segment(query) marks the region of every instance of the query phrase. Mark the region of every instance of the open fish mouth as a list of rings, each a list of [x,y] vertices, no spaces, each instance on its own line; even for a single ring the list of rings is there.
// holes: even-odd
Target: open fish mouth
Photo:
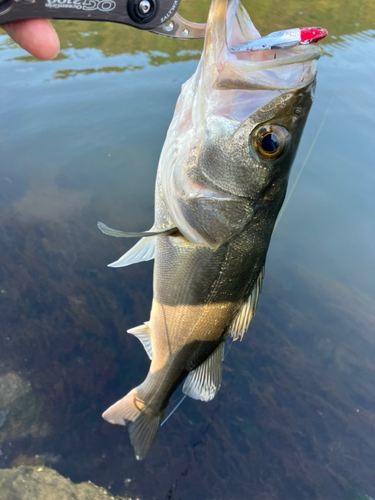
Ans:
[[[273,106],[278,106],[276,98],[283,94],[294,92],[305,89],[313,99],[316,76],[316,63],[322,50],[315,44],[309,45],[300,45],[288,48],[247,52],[232,52],[231,47],[262,38],[239,0],[212,0],[210,11],[208,17],[204,49],[197,69],[194,75],[184,84],[160,159],[160,164],[163,168],[160,180],[162,195],[171,218],[182,234],[192,243],[207,245],[206,239],[193,228],[182,208],[188,204],[190,198],[209,199],[213,196],[209,189],[202,189],[200,184],[192,181],[190,172],[199,159],[202,151],[208,148],[213,140],[232,136],[246,120],[250,120],[258,110],[273,101]]]
[[[238,0],[213,0],[207,33],[212,38],[214,63],[219,71],[213,87],[218,90],[234,89],[253,90],[291,90],[309,85],[315,77],[315,71],[316,62],[321,55],[322,49],[314,44],[297,45],[292,43],[277,46],[274,50],[272,43],[264,44],[265,49],[246,51],[241,51],[240,46],[244,47],[261,38],[259,33],[254,26],[247,12]],[[286,34],[292,39],[297,30],[287,30]],[[326,30],[315,28],[321,32],[321,39],[327,34]],[[217,42],[220,38],[224,41],[221,45]],[[281,32],[272,34],[277,36]],[[261,40],[265,40],[269,37],[265,37]]]

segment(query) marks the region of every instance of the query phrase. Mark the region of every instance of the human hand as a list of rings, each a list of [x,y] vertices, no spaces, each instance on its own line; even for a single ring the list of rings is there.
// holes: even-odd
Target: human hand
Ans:
[[[44,19],[33,19],[29,20],[17,21],[1,26],[14,41],[24,49],[37,58],[43,60],[50,60],[57,56],[60,48],[60,45],[58,37],[54,29],[48,20]]]

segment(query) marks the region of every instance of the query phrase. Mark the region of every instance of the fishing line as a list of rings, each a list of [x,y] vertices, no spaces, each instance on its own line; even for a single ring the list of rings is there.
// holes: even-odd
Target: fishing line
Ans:
[[[163,421],[160,426],[160,427],[164,425],[167,421],[174,413],[182,403],[185,400],[186,396],[187,395],[183,395],[178,403],[175,407],[167,416]]]
[[[329,105],[327,108],[320,125],[314,138],[310,148],[304,161],[299,172],[291,189],[283,205],[276,222],[274,228],[273,232],[275,231],[280,220],[288,204],[296,186],[303,171],[305,166],[308,161],[314,147],[324,124],[326,120],[327,116],[332,104],[333,99],[336,93],[338,85],[336,85],[331,97]]]
[[[226,358],[234,342],[234,338],[232,336],[231,341],[231,342],[228,348],[226,353],[224,354],[223,361]]]
[[[180,400],[175,407],[171,411],[163,421],[160,426],[160,427],[163,426],[174,413],[179,407],[185,399],[186,397],[186,395],[182,395],[181,399]],[[225,354],[224,355],[223,360],[226,358],[234,342],[234,339],[232,338],[229,346]]]

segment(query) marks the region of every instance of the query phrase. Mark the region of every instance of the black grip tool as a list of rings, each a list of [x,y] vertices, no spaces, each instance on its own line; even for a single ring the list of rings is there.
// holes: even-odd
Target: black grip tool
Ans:
[[[203,38],[205,34],[205,24],[192,23],[184,19],[177,13],[181,0],[0,0],[0,25],[20,20],[40,18],[70,20],[109,21],[127,25],[138,29],[150,31],[158,35],[181,39]]]

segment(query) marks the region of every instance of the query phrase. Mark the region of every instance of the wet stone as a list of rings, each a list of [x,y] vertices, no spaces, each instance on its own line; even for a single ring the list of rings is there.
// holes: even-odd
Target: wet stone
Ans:
[[[6,469],[0,470],[0,482],[1,500],[97,500],[130,500],[122,497],[112,496],[105,488],[100,488],[89,482],[75,484],[68,480],[53,470],[42,466],[28,467],[23,466],[15,469]]]
[[[14,373],[9,373],[0,377],[0,443],[6,440],[23,437],[30,435],[37,437],[41,437],[48,434],[48,428],[46,424],[39,422],[39,417],[40,409],[32,391],[30,383],[24,380],[18,375]]]
[[[23,396],[31,391],[30,384],[17,375],[13,373],[8,374],[0,377],[0,396],[1,406],[4,407],[10,406],[14,401]]]
[[[36,455],[32,456],[28,456],[23,454],[20,454],[19,456],[14,459],[11,463],[11,468],[14,468],[22,466],[44,466],[45,462],[42,456]]]

